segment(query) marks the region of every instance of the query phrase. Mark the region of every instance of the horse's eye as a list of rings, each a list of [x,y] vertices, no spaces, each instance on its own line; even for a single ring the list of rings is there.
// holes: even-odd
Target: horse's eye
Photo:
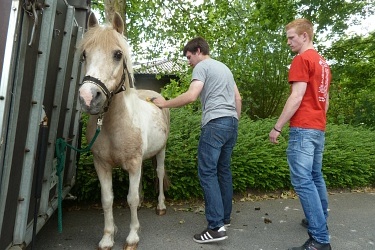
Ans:
[[[118,61],[120,61],[122,58],[122,51],[118,50],[114,52],[114,59]]]

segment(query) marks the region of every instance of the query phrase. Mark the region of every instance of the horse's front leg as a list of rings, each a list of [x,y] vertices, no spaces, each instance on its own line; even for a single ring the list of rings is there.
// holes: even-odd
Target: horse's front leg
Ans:
[[[101,186],[101,198],[102,206],[104,214],[104,230],[102,238],[99,244],[99,250],[108,250],[112,248],[114,244],[114,236],[117,230],[117,228],[114,223],[113,212],[113,202],[112,179],[112,167],[110,166],[103,167],[99,164],[95,164],[96,169]]]
[[[139,189],[141,177],[141,170],[142,160],[134,162],[133,166],[128,169],[129,175],[129,190],[127,198],[128,206],[129,204],[131,214],[130,229],[129,235],[127,237],[126,244],[123,249],[129,250],[136,249],[139,241],[138,231],[140,227],[137,212],[140,200],[139,193]]]
[[[158,178],[159,189],[158,204],[156,209],[156,213],[159,215],[165,215],[166,213],[166,209],[164,191],[164,184],[168,185],[167,184],[163,182],[166,176],[165,171],[165,167],[164,163],[165,159],[165,149],[164,147],[156,156],[157,166],[156,170]]]

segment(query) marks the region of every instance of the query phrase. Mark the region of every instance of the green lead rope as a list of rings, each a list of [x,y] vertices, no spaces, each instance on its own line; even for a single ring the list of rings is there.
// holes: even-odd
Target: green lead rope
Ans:
[[[58,230],[60,234],[62,231],[62,181],[62,173],[64,169],[65,163],[65,151],[66,147],[68,147],[76,151],[81,153],[84,152],[88,152],[91,148],[96,139],[99,134],[100,130],[100,126],[99,125],[94,136],[90,143],[86,148],[82,149],[78,149],[69,144],[64,140],[62,138],[58,138],[56,142],[56,145],[55,150],[57,158],[57,162],[56,173],[58,177]]]

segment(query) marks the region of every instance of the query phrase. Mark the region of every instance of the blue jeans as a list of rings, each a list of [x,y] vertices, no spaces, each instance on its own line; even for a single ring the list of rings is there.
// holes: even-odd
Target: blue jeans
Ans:
[[[290,170],[291,182],[295,190],[299,197],[305,216],[309,223],[308,230],[309,235],[315,239],[318,243],[330,243],[327,225],[328,209],[328,201],[326,185],[322,173],[322,163],[325,139],[325,134],[323,131],[312,129],[306,129],[291,127],[289,141],[287,151],[287,157]]]
[[[198,148],[198,173],[205,200],[205,213],[208,224],[208,228],[213,229],[224,225],[224,220],[229,220],[231,215],[232,207],[233,188],[232,181],[232,175],[230,165],[232,152],[237,140],[238,126],[238,120],[233,117],[221,117],[210,121],[202,127]]]

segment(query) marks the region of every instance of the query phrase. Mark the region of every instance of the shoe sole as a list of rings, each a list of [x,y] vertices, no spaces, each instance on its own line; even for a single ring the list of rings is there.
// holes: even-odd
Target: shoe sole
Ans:
[[[208,243],[216,242],[224,240],[228,238],[228,236],[224,236],[224,237],[217,238],[204,240],[200,240],[196,239],[193,237],[193,240],[196,242],[201,244]]]

